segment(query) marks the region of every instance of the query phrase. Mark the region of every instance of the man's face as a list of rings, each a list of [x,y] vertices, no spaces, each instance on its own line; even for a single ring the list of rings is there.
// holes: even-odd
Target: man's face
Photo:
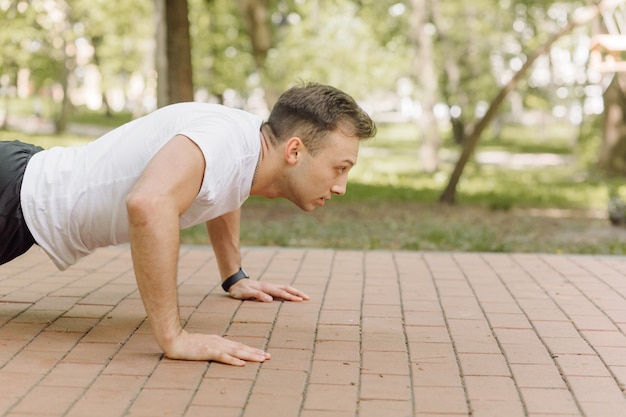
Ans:
[[[351,168],[356,164],[360,142],[359,138],[346,136],[338,130],[328,134],[325,145],[313,157],[304,147],[298,153],[298,162],[293,166],[289,183],[290,187],[289,199],[304,211],[312,211],[318,206],[324,206],[326,200],[330,200],[333,194],[342,195],[346,193],[348,174]]]

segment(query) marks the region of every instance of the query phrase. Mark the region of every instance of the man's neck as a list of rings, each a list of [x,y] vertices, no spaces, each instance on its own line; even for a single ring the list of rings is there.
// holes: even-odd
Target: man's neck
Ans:
[[[275,174],[280,171],[279,166],[279,154],[278,149],[275,149],[272,144],[267,138],[266,134],[262,126],[259,136],[260,138],[260,154],[255,173],[255,180],[253,181],[250,194],[256,196],[263,196],[269,198],[276,198],[281,196],[280,191],[280,178]]]

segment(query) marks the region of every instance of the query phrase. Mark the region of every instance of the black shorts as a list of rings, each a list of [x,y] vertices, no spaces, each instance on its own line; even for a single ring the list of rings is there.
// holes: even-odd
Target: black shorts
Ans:
[[[44,149],[43,148],[17,141],[5,142],[0,140],[0,264],[6,263],[27,251],[35,242],[24,220],[21,207],[20,194],[25,168],[32,155]]]

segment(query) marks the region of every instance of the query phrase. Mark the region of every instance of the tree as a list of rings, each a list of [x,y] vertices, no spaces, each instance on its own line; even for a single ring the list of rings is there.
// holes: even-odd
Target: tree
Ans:
[[[3,29],[0,34],[3,47],[0,59],[0,72],[3,76],[2,86],[7,98],[10,91],[15,91],[17,86],[17,76],[19,71],[27,71],[29,79],[36,90],[44,86],[59,91],[56,87],[60,87],[60,93],[53,95],[58,99],[59,105],[54,118],[57,131],[62,132],[65,128],[70,107],[69,89],[75,66],[75,51],[73,47],[74,35],[71,30],[67,4],[64,0],[54,2],[5,2],[0,5],[0,16],[2,17]],[[8,117],[8,109],[5,123]]]
[[[461,154],[457,162],[447,185],[439,199],[441,203],[454,204],[456,200],[456,188],[463,172],[465,166],[476,147],[482,133],[494,117],[499,107],[509,93],[526,74],[538,57],[547,52],[558,39],[571,32],[574,28],[587,23],[598,15],[600,11],[600,6],[589,7],[589,12],[579,18],[572,18],[568,24],[564,26],[561,30],[551,35],[549,39],[529,55],[526,61],[520,69],[505,86],[501,88],[498,94],[491,102],[484,116],[481,118],[465,141]]]
[[[268,79],[265,65],[268,52],[273,45],[272,38],[272,31],[270,17],[269,0],[238,0],[237,2],[243,22],[252,47],[252,54],[254,59],[256,71],[260,76],[260,83],[264,91],[265,98],[268,108],[272,108],[280,93]]]
[[[189,25],[189,16],[187,0],[165,0],[166,47],[167,63],[167,73],[168,99],[169,103],[173,103],[187,101],[193,101],[194,95],[191,55],[191,43]]]
[[[70,85],[74,79],[74,71],[76,67],[76,50],[74,47],[75,33],[70,29],[72,26],[70,11],[70,7],[66,1],[62,0],[61,1],[44,3],[43,10],[38,11],[39,18],[37,20],[44,30],[38,33],[45,34],[42,44],[46,45],[46,49],[53,61],[53,67],[57,72],[56,82],[61,86],[61,94],[58,113],[55,118],[55,129],[58,134],[66,131],[69,114],[71,110],[70,91]]]
[[[604,112],[603,125],[603,138],[598,159],[598,167],[609,176],[626,176],[626,73],[617,67],[624,64],[622,51],[624,34],[622,27],[615,24],[624,18],[622,10],[625,0],[617,0],[608,5],[607,10],[603,15],[603,19],[594,27],[595,34],[591,41],[593,58],[599,58],[599,62],[593,62],[593,64],[606,66],[604,74],[606,88],[603,93]],[[607,59],[601,65],[603,53]]]
[[[605,172],[610,175],[626,175],[626,128],[625,124],[626,116],[626,74],[622,73],[616,73],[603,96],[604,100],[604,109],[603,140],[599,156],[598,165]]]
[[[244,93],[258,86],[256,78],[251,76],[256,70],[249,37],[245,30],[237,3],[231,0],[189,0],[190,31],[193,42],[192,56],[194,84],[196,90],[217,98],[219,102],[224,102],[224,93],[231,91],[236,91]]]
[[[253,56],[257,70],[262,71],[265,65],[267,54],[272,45],[271,29],[270,25],[268,0],[238,0],[237,2],[247,32],[251,42]]]
[[[422,136],[422,143],[420,149],[420,157],[422,169],[429,174],[439,169],[439,156],[440,140],[434,110],[438,97],[438,81],[435,68],[435,60],[433,54],[433,39],[435,35],[435,27],[432,22],[433,11],[427,5],[434,6],[435,2],[423,0],[411,0],[412,8],[410,34],[411,43],[417,52],[412,66],[412,75],[418,87],[418,93],[421,99],[421,112],[418,122]]]
[[[508,38],[512,26],[513,12],[517,7],[518,0],[497,2],[480,0],[463,0],[456,2],[430,1],[435,35],[435,47],[433,57],[436,63],[437,72],[440,76],[437,86],[437,101],[447,104],[452,136],[455,143],[462,144],[466,135],[476,122],[477,109],[497,91],[499,79],[498,69],[493,67],[493,60],[519,42]]]

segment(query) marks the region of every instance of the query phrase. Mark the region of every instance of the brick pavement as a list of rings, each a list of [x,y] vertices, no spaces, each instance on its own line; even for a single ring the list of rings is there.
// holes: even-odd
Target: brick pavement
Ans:
[[[217,266],[209,248],[183,247],[179,283],[181,313],[188,329],[223,335],[270,351],[272,360],[239,368],[212,363],[164,360],[154,340],[135,285],[128,248],[104,248],[61,274],[37,248],[0,269],[0,414],[5,416],[70,417],[160,416],[277,417],[457,417],[461,416],[606,417],[626,416],[626,402],[622,388],[626,382],[626,257],[590,256],[341,251],[308,249],[244,248],[244,264],[252,275],[279,283],[291,283],[313,297],[305,303],[243,303],[224,296],[215,278]]]

